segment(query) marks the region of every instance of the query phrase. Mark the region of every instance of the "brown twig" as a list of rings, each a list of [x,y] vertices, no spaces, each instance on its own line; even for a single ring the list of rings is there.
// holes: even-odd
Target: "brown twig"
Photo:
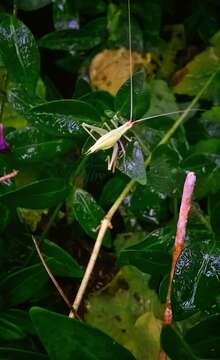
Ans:
[[[58,282],[53,275],[46,262],[42,254],[38,244],[34,236],[32,234],[32,239],[34,243],[37,253],[48,275],[53,283],[55,287],[66,304],[69,308],[70,309],[72,309],[72,306],[70,302],[66,296]],[[75,312],[74,315],[76,316]]]
[[[11,178],[16,176],[18,173],[18,171],[17,170],[13,170],[12,172],[8,174],[1,177],[0,178],[0,182],[3,182]]]
[[[179,215],[177,226],[173,255],[171,269],[170,273],[165,306],[163,320],[163,326],[171,324],[173,319],[172,313],[171,300],[171,294],[173,278],[178,257],[183,249],[187,222],[190,209],[192,196],[196,180],[196,176],[193,172],[189,172],[186,177],[184,185]],[[159,360],[163,360],[166,359],[166,355],[162,350],[160,353]]]

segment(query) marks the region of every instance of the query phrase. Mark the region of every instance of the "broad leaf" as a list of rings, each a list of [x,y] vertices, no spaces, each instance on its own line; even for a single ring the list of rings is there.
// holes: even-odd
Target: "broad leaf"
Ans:
[[[102,332],[79,321],[38,307],[35,307],[30,310],[30,315],[34,325],[42,343],[47,351],[51,359],[56,360],[76,358],[76,359],[89,360],[112,360],[112,358],[123,360],[134,360],[134,357],[128,351]]]
[[[66,277],[81,278],[83,274],[83,272],[81,268],[70,254],[56,244],[50,241],[46,240],[44,240],[40,246],[41,250],[45,256],[49,260],[50,266],[51,271],[56,275]]]
[[[53,1],[51,0],[16,0],[16,3],[19,9],[21,9],[25,11],[31,11],[39,9],[51,3]]]
[[[19,20],[15,17],[1,12],[0,17],[0,54],[6,68],[12,80],[21,85],[28,91],[34,93],[36,85],[39,75],[39,54],[37,46],[33,36],[28,28]]]
[[[60,178],[55,178],[51,179],[47,179],[36,181],[21,187],[17,187],[10,190],[6,192],[0,194],[0,199],[6,201],[11,204],[15,207],[20,207],[34,209],[41,209],[51,207],[59,203],[64,200],[68,193],[68,188],[64,181]]]
[[[134,141],[136,142],[127,143],[129,144],[125,147],[125,155],[124,153],[121,159],[120,159],[118,167],[120,171],[132,179],[138,182],[142,185],[145,185],[147,181],[146,171],[144,163],[144,159],[142,151],[138,141]]]
[[[133,111],[132,115],[134,119],[140,118],[143,114],[147,112],[150,104],[150,88],[146,81],[146,76],[143,69],[134,74],[132,78],[133,80]],[[129,119],[130,114],[131,94],[130,95],[131,81],[127,80],[121,87],[118,91],[116,95],[115,102],[115,111],[119,113],[119,114],[127,119]]]
[[[51,133],[57,135],[73,135],[83,131],[80,125],[84,122],[90,124],[100,124],[100,117],[98,113],[94,107],[87,103],[82,101],[69,99],[71,100],[62,100],[52,101],[32,108],[30,112],[27,115],[28,118],[33,125],[37,127],[43,128],[46,132]]]
[[[184,249],[178,259],[175,270],[172,289],[172,303],[174,318],[177,319],[181,319],[186,318],[199,311],[204,311],[210,309],[216,302],[216,298],[220,290],[220,273],[219,268],[220,254],[220,250],[217,246],[211,245],[207,246],[198,243],[193,246],[188,247]]]
[[[136,245],[122,249],[118,256],[118,262],[120,266],[125,265],[131,265],[135,266],[140,270],[146,273],[154,274],[155,271],[162,274],[168,270],[170,264],[170,260],[169,250],[172,245],[174,241],[174,236],[173,231],[169,228],[163,228],[156,230],[147,235],[144,241]]]
[[[73,209],[74,215],[77,220],[87,234],[95,240],[97,236],[97,229],[105,215],[104,211],[98,204],[92,196],[86,191],[81,189],[77,189],[74,194],[73,199]],[[108,231],[105,237],[105,244],[110,246],[111,241],[110,234]]]

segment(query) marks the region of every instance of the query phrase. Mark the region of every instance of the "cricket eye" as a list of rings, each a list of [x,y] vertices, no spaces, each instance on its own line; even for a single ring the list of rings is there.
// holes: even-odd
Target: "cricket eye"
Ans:
[[[7,144],[4,138],[4,129],[3,124],[0,124],[0,152],[3,152],[9,150],[10,147],[9,144]]]

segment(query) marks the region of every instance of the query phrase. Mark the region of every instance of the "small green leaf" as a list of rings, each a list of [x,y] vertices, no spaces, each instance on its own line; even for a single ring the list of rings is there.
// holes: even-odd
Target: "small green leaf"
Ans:
[[[56,244],[50,241],[46,240],[44,240],[41,244],[40,246],[41,250],[44,254],[49,260],[50,264],[50,268],[52,272],[56,275],[66,277],[81,278],[83,274],[83,272],[81,268],[70,254]]]
[[[0,284],[0,290],[4,295],[5,305],[9,307],[15,306],[24,303],[29,300],[30,300],[36,296],[44,295],[43,293],[41,294],[43,287],[48,281],[48,276],[42,264],[37,264],[17,271],[7,276]]]
[[[100,202],[103,207],[110,206],[117,198],[126,185],[127,181],[126,177],[125,177],[122,175],[118,176],[115,176],[108,181],[104,186],[101,194],[100,201]]]
[[[183,171],[179,167],[179,158],[178,153],[166,145],[161,145],[153,152],[151,161],[150,166],[149,172],[147,175],[148,181],[148,185],[152,191],[155,191],[159,196],[163,197],[170,196],[176,193],[182,189],[181,185],[183,181]]]
[[[36,335],[35,331],[28,312],[18,309],[10,309],[8,310],[3,312],[0,316],[1,318],[9,321],[17,326],[22,329],[23,332],[27,334]]]
[[[189,329],[185,335],[185,339],[199,358],[206,359],[208,358],[213,359],[219,359],[220,349],[220,319],[219,315],[213,315],[204,320],[200,322],[196,325]]]
[[[142,185],[145,185],[147,181],[145,165],[144,164],[144,159],[142,151],[138,141],[133,141],[135,142],[130,142],[125,148],[125,155],[120,159],[118,167],[120,171],[132,179],[138,182]]]
[[[157,230],[156,230],[146,236],[145,240],[138,244],[133,246],[122,249],[119,253],[118,258],[118,262],[120,266],[125,265],[132,265],[136,267],[143,272],[147,273],[154,274],[155,271],[162,274],[168,270],[170,264],[170,260],[169,250],[172,245],[174,241],[174,235],[170,228],[162,228]]]
[[[150,103],[150,88],[146,81],[145,71],[143,69],[136,72],[133,76],[133,115],[132,113],[133,119],[137,119],[146,113],[149,107]],[[131,84],[130,79],[124,83],[118,91],[116,95],[115,102],[115,111],[125,118],[129,120],[130,112],[130,102],[131,104],[130,88]]]
[[[0,194],[0,199],[4,200],[11,204],[15,207],[20,207],[32,209],[41,209],[51,207],[59,203],[64,200],[68,193],[68,188],[63,179],[59,178],[54,178],[52,179],[45,179],[33,182],[24,186],[15,188],[8,191]]]
[[[113,358],[123,360],[134,360],[132,354],[98,329],[91,327],[80,321],[40,308],[35,307],[30,310],[30,315],[41,341],[48,353],[51,359],[55,360],[68,359],[73,359],[71,358],[86,360],[112,360]]]
[[[28,28],[19,20],[15,17],[1,12],[0,17],[0,54],[6,68],[12,80],[19,84],[21,84],[25,89],[31,93],[34,93],[39,75],[39,53],[38,48],[33,36]]]
[[[25,11],[31,11],[39,9],[51,3],[53,1],[51,0],[16,0],[16,5],[17,5],[19,9],[21,9]]]
[[[164,326],[162,330],[161,339],[161,343],[164,350],[171,360],[200,360],[200,358],[195,355],[190,347],[184,340],[180,333],[171,326]]]
[[[43,128],[46,132],[51,133],[58,136],[79,134],[78,133],[83,131],[80,125],[84,122],[90,124],[100,124],[100,117],[97,111],[93,106],[82,101],[69,99],[71,100],[62,100],[52,101],[32,108],[30,112],[28,112],[27,117],[32,124],[37,127]]]
[[[100,224],[105,214],[103,209],[102,209],[91,195],[86,191],[81,189],[77,189],[74,194],[73,201],[73,207],[74,215],[79,223],[87,234],[92,238],[96,240],[97,234],[97,228]],[[111,241],[110,234],[108,231],[105,237],[105,244],[110,246]]]
[[[52,50],[64,50],[72,52],[72,53],[82,51],[87,51],[93,48],[101,43],[104,34],[106,30],[106,18],[97,18],[89,23],[80,30],[74,29],[69,29],[56,31],[45,35],[40,39],[39,44],[41,47],[45,47]]]
[[[16,325],[12,322],[7,319],[1,317],[1,314],[0,317],[0,339],[7,340],[12,340],[10,341],[23,339],[27,336],[26,335],[20,327]]]

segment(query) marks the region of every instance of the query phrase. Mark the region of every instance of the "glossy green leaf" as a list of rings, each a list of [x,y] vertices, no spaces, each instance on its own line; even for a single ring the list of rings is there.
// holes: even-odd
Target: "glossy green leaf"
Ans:
[[[91,238],[96,239],[97,235],[97,228],[100,224],[105,215],[104,211],[91,195],[86,191],[81,189],[77,189],[74,194],[73,201],[73,209],[74,215],[77,220],[84,230]],[[110,246],[111,241],[110,234],[108,231],[105,237],[105,243]]]
[[[2,318],[0,314],[0,339],[9,340],[13,341],[14,340],[18,340],[23,339],[27,336],[26,335],[19,326],[18,326],[11,322],[7,319]]]
[[[0,347],[0,355],[1,359],[8,360],[32,360],[49,360],[48,356],[43,354],[39,353],[39,351],[35,352],[31,351],[13,348],[5,347]]]
[[[172,289],[172,300],[173,314],[175,319],[181,319],[186,318],[199,311],[204,311],[210,309],[216,302],[216,297],[220,290],[219,264],[220,258],[220,249],[216,246],[212,245],[206,246],[198,243],[193,246],[188,247],[184,249],[178,259],[175,270]]]
[[[14,324],[18,327],[26,334],[28,334],[35,335],[35,331],[29,315],[26,311],[18,309],[10,309],[6,311],[5,311],[2,313],[0,313],[1,320],[2,319],[9,321]]]
[[[50,262],[50,268],[52,272],[56,275],[66,277],[77,278],[81,278],[83,274],[83,272],[81,268],[70,254],[56,244],[50,241],[46,240],[44,240],[41,244],[40,246],[41,250],[45,256]]]
[[[31,11],[39,9],[51,3],[53,1],[51,0],[16,0],[16,3],[19,9],[21,9],[25,11]]]
[[[137,119],[141,117],[145,113],[146,113],[149,107],[150,103],[150,88],[146,81],[145,71],[143,69],[136,72],[133,76],[133,119]],[[131,100],[130,97],[130,79],[124,83],[118,91],[115,98],[115,111],[119,113],[119,114],[129,120],[130,114],[130,104]]]
[[[105,30],[106,22],[105,18],[98,18],[89,23],[83,28],[79,30],[75,30],[71,29],[63,30],[56,31],[45,35],[41,38],[39,44],[41,47],[45,47],[52,50],[64,50],[69,51],[74,54],[75,52],[82,51],[87,51],[98,45],[102,41],[102,37]]]
[[[19,84],[21,84],[25,89],[31,93],[34,93],[36,85],[39,75],[39,54],[37,46],[33,36],[28,28],[19,20],[15,17],[1,12],[0,17],[0,54],[6,68],[12,80]]]
[[[42,264],[37,264],[17,271],[9,275],[1,281],[0,286],[0,290],[4,295],[5,306],[10,307],[18,305],[30,300],[36,297],[41,297],[45,294],[41,293],[43,286],[48,282],[48,276]]]
[[[179,167],[179,162],[180,164],[178,153],[166,145],[162,145],[153,152],[151,161],[150,166],[149,172],[147,175],[148,181],[148,185],[152,191],[155,191],[160,197],[164,197],[173,195],[181,191],[182,189],[183,175],[184,177],[183,171]]]
[[[118,255],[118,262],[120,266],[125,265],[132,265],[136,267],[143,272],[147,273],[154,274],[155,271],[162,274],[168,270],[171,260],[169,250],[172,245],[174,241],[174,236],[173,231],[169,228],[162,228],[157,230],[156,230],[146,236],[145,240],[138,244],[130,247],[125,248],[120,251]]]
[[[133,214],[137,217],[138,221],[145,222],[149,222],[154,224],[159,225],[160,221],[165,217],[168,211],[167,202],[162,200],[160,196],[155,192],[150,190],[149,186],[143,186],[137,185],[137,186],[132,195],[131,199],[130,208]]]
[[[30,315],[34,325],[42,343],[47,351],[51,359],[55,360],[75,358],[86,360],[109,360],[113,358],[123,360],[134,360],[134,357],[125,349],[108,336],[99,330],[89,326],[82,322],[41,308],[35,307],[30,310]]]
[[[181,163],[181,167],[186,171],[191,171],[195,172],[197,178],[196,182],[195,191],[194,193],[196,197],[201,198],[205,196],[210,192],[214,191],[215,193],[218,189],[219,183],[214,184],[215,178],[216,165],[214,159],[207,154],[201,154],[192,154],[188,157]],[[217,175],[217,180],[219,178]],[[212,182],[212,187],[211,185]]]
[[[28,118],[33,125],[37,127],[42,128],[47,132],[56,135],[73,135],[83,131],[80,125],[84,122],[90,124],[100,124],[100,117],[98,113],[94,107],[87,103],[82,101],[76,100],[70,100],[61,100],[53,101],[34,107],[27,115]]]
[[[132,179],[143,185],[145,185],[147,181],[146,171],[144,163],[144,159],[141,147],[137,141],[134,142],[129,142],[128,144],[125,148],[125,153],[119,161],[119,163],[118,167],[120,171]]]
[[[60,155],[65,153],[70,150],[73,146],[73,141],[69,139],[51,139],[43,133],[38,129],[31,127],[25,127],[27,128],[20,129],[10,132],[6,139],[10,145],[12,150],[12,154],[13,158],[17,161],[28,162],[35,162],[48,161]]]
[[[197,324],[188,330],[185,336],[185,339],[191,347],[197,356],[202,358],[219,359],[220,349],[220,315],[213,315],[202,321]]]
[[[110,206],[116,199],[124,188],[127,182],[127,181],[126,177],[119,175],[121,176],[116,176],[116,175],[110,179],[104,186],[101,194],[100,201],[100,202],[103,207]]]
[[[55,205],[59,203],[64,200],[68,193],[68,188],[65,182],[60,178],[55,178],[51,179],[47,179],[36,181],[21,187],[17,187],[6,192],[0,194],[0,199],[6,201],[11,204],[15,207],[20,207],[34,209],[38,209],[47,208]]]
[[[180,333],[171,326],[165,326],[162,330],[161,339],[161,343],[164,350],[171,360],[200,360],[200,358],[195,355],[190,347],[184,340]]]

